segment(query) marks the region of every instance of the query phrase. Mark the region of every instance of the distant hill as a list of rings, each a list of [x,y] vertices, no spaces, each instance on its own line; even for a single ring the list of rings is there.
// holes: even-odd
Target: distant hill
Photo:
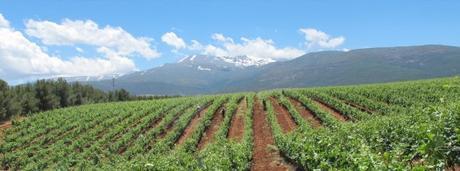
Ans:
[[[393,81],[421,79],[456,75],[460,74],[460,47],[432,45],[417,46],[357,49],[346,52],[340,51],[329,51],[310,53],[288,61],[281,61],[277,62],[251,58],[246,56],[232,57],[198,56],[194,55],[183,59],[177,63],[169,64],[144,71],[136,72],[119,77],[116,81],[116,88],[124,88],[135,94],[176,95],[190,95],[223,92],[250,91],[276,88],[322,86],[386,82]],[[112,80],[88,81],[92,85],[108,91],[112,88]]]

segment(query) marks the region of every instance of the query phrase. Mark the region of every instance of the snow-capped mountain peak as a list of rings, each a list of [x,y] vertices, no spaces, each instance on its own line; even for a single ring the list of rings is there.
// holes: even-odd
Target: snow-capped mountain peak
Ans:
[[[217,57],[219,58],[226,62],[235,64],[235,65],[240,67],[257,66],[261,66],[275,61],[271,59],[267,59],[252,57],[244,55],[242,56],[237,56],[233,57],[225,56]]]
[[[109,80],[113,78],[117,79],[118,78],[123,76],[126,74],[119,74],[118,73],[114,74],[99,75],[93,76],[57,76],[50,79],[55,80],[59,78],[63,78],[67,81],[72,82],[83,82],[94,81]]]
[[[215,56],[197,55],[193,55],[191,56],[185,57],[178,61],[178,63],[193,65],[195,64],[199,64],[204,65],[202,64],[211,65],[211,64],[228,65],[238,67],[260,66],[270,63],[275,61],[271,59],[267,59],[252,57],[246,55],[238,56]]]

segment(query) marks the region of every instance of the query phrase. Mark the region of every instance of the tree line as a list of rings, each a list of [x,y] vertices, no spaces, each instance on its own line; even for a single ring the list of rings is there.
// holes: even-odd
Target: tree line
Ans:
[[[106,92],[95,88],[89,85],[85,85],[77,82],[68,82],[64,79],[60,78],[56,80],[38,80],[34,83],[30,83],[14,86],[10,86],[4,81],[0,79],[0,120],[5,120],[9,119],[13,116],[27,116],[34,113],[44,111],[65,107],[87,104],[96,103],[133,100],[144,100],[162,98],[166,98],[169,96],[133,96],[127,90],[122,89]]]

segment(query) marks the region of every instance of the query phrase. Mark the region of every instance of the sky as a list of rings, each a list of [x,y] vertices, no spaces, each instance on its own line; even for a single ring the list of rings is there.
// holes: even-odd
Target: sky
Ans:
[[[437,44],[460,46],[460,1],[452,0],[437,1],[433,0],[381,0],[377,1],[305,0],[235,0],[231,1],[215,0],[168,0],[146,1],[134,0],[126,1],[92,0],[45,0],[37,1],[15,0],[0,0],[0,78],[11,84],[16,84],[40,78],[63,76],[92,76],[128,73],[160,66],[165,63],[175,62],[188,55],[199,54],[222,56],[232,56],[245,55],[255,58],[263,58],[273,60],[288,60],[310,52],[326,50],[340,50],[344,51],[361,48]]]

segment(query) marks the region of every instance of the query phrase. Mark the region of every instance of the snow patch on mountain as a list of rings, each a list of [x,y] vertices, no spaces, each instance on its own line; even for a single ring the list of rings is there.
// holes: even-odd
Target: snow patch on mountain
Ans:
[[[190,59],[190,61],[193,61],[197,56],[198,55],[193,55]]]
[[[245,55],[243,56],[239,56],[233,57],[225,56],[217,57],[226,62],[234,64],[237,66],[241,67],[256,66],[260,66],[265,65],[269,63],[275,62],[275,60],[271,59],[265,59],[253,57],[250,57]]]
[[[200,66],[198,66],[197,69],[203,71],[211,71],[211,68],[207,68]]]
[[[275,60],[271,59],[266,59],[247,56],[246,55],[240,56],[203,56],[193,55],[191,56],[185,57],[178,61],[178,63],[195,64],[199,64],[203,62],[204,59],[205,61],[213,63],[213,61],[219,62],[218,61],[234,65],[234,66],[239,67],[260,66],[265,65],[269,63],[276,62]]]
[[[116,79],[124,75],[125,74],[107,74],[107,75],[89,76],[74,76],[70,77],[62,76],[57,76],[50,79],[55,80],[56,80],[59,78],[63,78],[67,81],[72,82],[79,82],[96,81],[107,80],[115,78]]]
[[[184,61],[190,57],[185,57],[181,59],[177,62],[180,63]]]

